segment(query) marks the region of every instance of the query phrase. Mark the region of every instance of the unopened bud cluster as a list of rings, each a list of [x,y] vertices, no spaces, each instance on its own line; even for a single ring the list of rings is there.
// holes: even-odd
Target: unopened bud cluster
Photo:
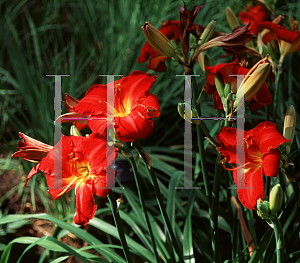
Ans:
[[[263,201],[260,199],[257,200],[257,213],[262,219],[269,220],[273,219],[276,214],[280,209],[283,201],[283,192],[282,188],[280,184],[276,184],[272,189],[269,196],[269,201]]]

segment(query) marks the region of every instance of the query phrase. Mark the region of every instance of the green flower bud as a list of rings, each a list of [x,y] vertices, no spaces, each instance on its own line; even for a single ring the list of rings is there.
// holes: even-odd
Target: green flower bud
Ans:
[[[267,217],[271,216],[270,215],[269,202],[267,201],[263,201],[260,199],[261,200],[257,200],[257,212],[258,216],[259,216],[264,219]]]
[[[198,57],[198,61],[202,70],[206,77],[207,73],[208,74],[206,70],[205,69],[206,66],[212,66],[212,63],[210,58],[206,53],[202,52],[203,53],[200,53]]]
[[[70,129],[70,135],[78,136],[82,136],[82,134],[81,133],[75,125],[72,125]]]
[[[178,112],[181,117],[181,118],[185,119],[185,107],[186,103],[178,103],[178,107],[177,108]],[[192,109],[191,112],[191,118],[199,118],[199,117],[198,113],[196,109]],[[197,120],[191,120],[191,123],[196,123],[199,121]]]
[[[239,24],[238,20],[236,16],[230,7],[227,7],[226,10],[226,18],[232,30],[233,29],[234,29],[239,26]]]
[[[271,213],[271,215],[275,215],[280,209],[282,204],[283,198],[283,192],[282,188],[280,184],[277,184],[277,185],[273,187],[270,193],[269,198],[269,206]]]
[[[201,45],[205,43],[210,40],[213,35],[215,31],[215,27],[216,23],[213,19],[206,27],[201,35],[199,43]]]
[[[224,96],[224,80],[221,74],[218,72],[215,76],[214,81],[215,79],[215,85],[217,90],[220,97],[221,98],[225,97]]]
[[[224,90],[224,96],[227,97],[231,92],[231,84],[230,83],[226,83]]]

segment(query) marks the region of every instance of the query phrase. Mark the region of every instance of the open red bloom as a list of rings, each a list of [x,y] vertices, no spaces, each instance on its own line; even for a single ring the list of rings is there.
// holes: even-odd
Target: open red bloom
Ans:
[[[237,77],[231,75],[246,75],[251,70],[241,66],[240,65],[237,59],[233,63],[221,63],[215,66],[208,66],[204,69],[209,72],[206,77],[206,94],[213,94],[214,104],[216,109],[223,109],[223,105],[220,97],[215,86],[215,82],[214,78],[217,73],[221,74],[224,80],[224,84],[229,83],[231,84],[231,92],[236,94],[237,90]],[[271,103],[272,101],[272,97],[266,84],[264,82],[262,86],[259,90],[249,101],[249,107],[252,112],[254,112]]]
[[[264,186],[263,175],[272,177],[276,177],[278,173],[280,161],[280,152],[277,147],[282,144],[289,141],[280,134],[275,123],[269,122],[263,122],[253,129],[249,131],[244,131],[244,140],[245,162],[244,166],[235,168],[233,172],[233,176],[236,183],[237,183],[237,169],[244,169],[245,181],[245,187],[253,187],[253,189],[238,189],[238,195],[241,202],[244,206],[250,209],[255,209],[258,199],[264,197]],[[216,137],[219,143],[219,151],[225,156],[227,163],[236,164],[238,158],[236,149],[237,145],[236,130],[235,128],[223,127],[220,132]]]
[[[86,225],[93,217],[97,207],[93,195],[95,194],[101,197],[106,197],[115,180],[115,173],[111,171],[111,175],[105,173],[108,168],[106,152],[106,142],[105,138],[97,134],[93,134],[88,137],[74,136],[67,137],[63,135],[59,143],[50,150],[46,157],[42,159],[40,163],[36,165],[28,176],[26,182],[34,175],[41,171],[45,173],[52,197],[55,200],[66,192],[75,187],[76,191],[76,213],[74,217],[74,223],[81,225]],[[54,175],[55,168],[53,162],[61,162],[62,166],[61,174]],[[117,148],[114,148],[114,159],[117,155]],[[57,152],[61,146],[61,158]],[[57,184],[62,183],[58,187]]]
[[[161,54],[157,51],[147,42],[146,42],[144,46],[142,48],[141,53],[138,59],[138,63],[146,62],[150,59],[148,66],[149,69],[159,72],[165,72],[166,70],[165,60],[170,58]],[[175,21],[167,20],[166,22],[162,24],[160,31],[162,33],[170,40],[174,40],[176,44],[179,39],[180,41],[180,21]]]
[[[267,20],[268,18],[267,13],[265,8],[261,6],[256,6],[252,7],[250,4],[247,9],[247,11],[242,11],[239,13],[239,17],[241,21],[244,25],[247,25],[250,21],[251,23],[249,29],[250,29],[250,33],[256,34],[257,36],[260,31],[260,26],[258,25],[259,23]]]
[[[270,31],[263,35],[263,41],[265,44],[272,41],[273,39],[277,40],[279,45],[281,56],[280,62],[282,62],[285,56],[286,56],[300,49],[300,30],[298,30],[298,25],[296,21],[295,21],[293,25],[293,32],[288,30],[287,28],[283,27],[271,22],[263,22],[259,24],[262,27],[269,30],[271,30]]]
[[[115,97],[114,116],[108,116],[109,117],[114,117],[115,123],[115,131],[118,139],[125,142],[141,138],[145,139],[150,136],[153,131],[153,118],[159,117],[160,113],[160,109],[158,101],[155,95],[148,93],[156,79],[156,77],[139,71],[133,71],[128,77],[124,77],[120,80],[114,82]],[[71,112],[62,116],[62,122],[69,121],[63,117],[82,116],[90,118],[87,122],[92,131],[97,133],[104,134],[107,126],[107,85],[93,85],[86,93],[85,97],[81,100],[76,102],[76,100],[69,95],[66,96],[67,109]],[[110,108],[113,105],[108,105]]]

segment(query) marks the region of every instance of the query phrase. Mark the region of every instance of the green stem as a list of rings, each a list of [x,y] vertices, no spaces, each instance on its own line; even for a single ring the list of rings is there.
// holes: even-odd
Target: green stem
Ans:
[[[205,188],[205,192],[208,199],[209,208],[209,212],[210,212],[211,202],[210,204],[211,198],[211,191],[209,185],[209,180],[207,170],[205,152],[204,148],[204,144],[203,131],[205,132],[207,136],[211,139],[216,146],[218,146],[218,144],[210,135],[208,136],[209,133],[202,123],[202,121],[199,128],[198,124],[196,127],[197,135],[198,146],[200,158],[201,168]],[[192,89],[193,93],[193,104],[196,105],[196,108],[199,116],[201,116],[201,109],[199,103],[198,105],[196,104],[197,92],[197,84],[194,77],[193,79],[192,77],[193,87]]]
[[[207,169],[206,162],[206,158],[205,154],[204,145],[203,131],[198,125],[196,126],[197,136],[198,146],[202,173],[205,190],[206,195],[208,200],[208,209],[210,216],[212,213],[211,214],[211,209],[212,203],[211,205],[212,196],[209,183],[209,179]],[[192,78],[193,86],[192,90],[193,92],[193,105],[196,105],[196,108],[199,116],[201,116],[201,109],[199,103],[198,105],[196,104],[197,92],[197,84],[195,78]],[[214,256],[213,254],[213,259],[217,261],[216,254],[217,253],[219,252],[214,249],[216,249],[215,244],[216,246],[215,237],[215,231],[214,222],[211,216],[210,219],[210,223],[212,227],[213,231],[211,231],[212,245]],[[216,212],[216,217],[218,216]]]
[[[225,117],[226,117],[228,116],[230,112],[230,108],[229,101],[228,99],[226,102],[226,110]],[[230,127],[231,125],[231,124],[228,120],[227,118],[225,120],[225,127]]]
[[[278,96],[279,88],[278,90],[279,84],[280,72],[281,68],[278,64],[276,67],[275,74],[275,91],[273,103],[273,122],[276,123],[277,113],[276,115],[277,111],[277,106]]]
[[[212,142],[218,147],[218,142],[211,136],[209,132],[204,125],[200,119],[197,123],[200,127],[202,130],[210,140]],[[197,111],[200,116],[200,110],[197,110]]]
[[[143,150],[138,140],[134,140],[134,146],[135,146],[146,165],[147,167],[147,171],[152,181],[154,188],[155,193],[161,213],[171,240],[176,253],[177,253],[179,260],[180,263],[184,263],[184,260],[181,252],[178,245],[175,235],[171,226],[171,224],[166,211],[160,191],[157,179],[151,166],[148,165],[148,161],[144,151]]]
[[[213,262],[219,262],[221,261],[220,254],[219,241],[218,220],[218,206],[219,196],[220,186],[222,174],[222,162],[219,161],[219,157],[218,156],[215,165],[215,172],[213,189],[212,198],[211,215],[212,219],[211,221],[212,238],[213,258]]]
[[[122,222],[118,212],[117,213],[116,201],[115,196],[112,190],[111,190],[108,196],[108,198],[111,208],[114,219],[119,235],[121,243],[126,259],[128,263],[133,263],[126,240],[125,235],[123,229]]]
[[[284,243],[282,229],[280,223],[277,218],[274,219],[272,219],[272,221],[274,229],[276,245],[276,249],[277,263],[282,263],[283,261],[283,250],[284,246],[283,241]]]
[[[156,261],[157,262],[161,262],[161,260],[160,260],[156,250],[156,245],[153,233],[150,222],[146,206],[145,202],[144,193],[142,190],[142,185],[141,181],[140,176],[138,173],[137,167],[135,161],[133,157],[129,157],[129,160],[132,167],[135,178],[137,188],[141,205],[143,210],[144,217],[148,230],[151,239],[153,251]],[[125,152],[130,152],[126,144],[124,144],[124,149],[127,151]]]

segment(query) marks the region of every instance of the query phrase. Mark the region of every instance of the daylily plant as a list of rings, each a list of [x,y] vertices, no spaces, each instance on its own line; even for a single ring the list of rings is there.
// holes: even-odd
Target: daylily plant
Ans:
[[[280,162],[280,151],[276,148],[281,144],[291,141],[284,138],[279,132],[275,123],[269,122],[263,122],[249,131],[244,131],[244,140],[245,164],[240,167],[236,167],[233,169],[233,178],[237,184],[237,169],[243,169],[245,177],[245,187],[253,187],[253,189],[237,189],[239,199],[244,206],[252,210],[256,208],[257,201],[259,198],[263,199],[264,195],[264,184],[263,175],[272,177],[276,177],[278,173]],[[237,145],[236,128],[223,127],[220,132],[216,137],[219,144],[219,150],[225,158],[228,163],[233,164],[237,164],[237,153],[236,149]]]

